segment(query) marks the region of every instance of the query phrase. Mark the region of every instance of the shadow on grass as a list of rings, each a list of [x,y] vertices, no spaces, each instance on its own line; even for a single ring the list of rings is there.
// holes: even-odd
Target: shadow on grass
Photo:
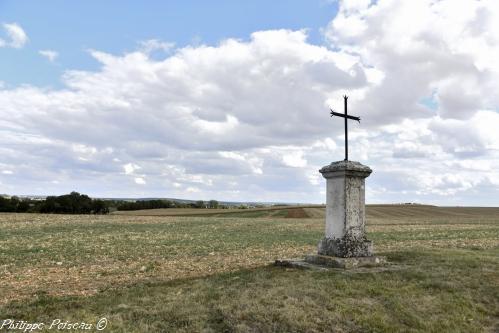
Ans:
[[[306,271],[266,266],[198,278],[181,279],[165,282],[144,283],[108,290],[89,297],[52,297],[39,292],[31,301],[13,302],[0,309],[1,317],[33,322],[50,322],[56,318],[73,322],[95,322],[103,316],[110,320],[106,331],[129,332],[318,332],[345,331],[404,331],[479,332],[495,329],[499,306],[499,292],[497,288],[497,277],[499,272],[498,251],[445,250],[441,251],[411,251],[386,253],[390,262],[409,265],[405,270],[358,274]]]

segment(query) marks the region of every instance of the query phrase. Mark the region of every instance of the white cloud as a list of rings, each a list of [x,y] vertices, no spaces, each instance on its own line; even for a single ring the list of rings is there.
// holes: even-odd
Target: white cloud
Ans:
[[[92,51],[92,55],[104,65],[101,72],[68,71],[63,78],[70,89],[48,92],[34,88],[22,88],[6,92],[4,96],[12,108],[19,110],[24,125],[36,123],[37,132],[64,140],[80,142],[83,136],[95,146],[109,140],[113,145],[125,138],[129,141],[166,142],[178,148],[227,150],[262,147],[271,144],[304,142],[311,138],[319,138],[331,126],[323,121],[328,96],[344,85],[352,87],[363,86],[366,82],[362,75],[355,77],[335,66],[334,52],[307,43],[303,32],[272,31],[255,33],[250,42],[227,40],[217,47],[184,48],[162,61],[151,60],[145,53],[136,52],[118,56]],[[82,133],[80,124],[92,117],[100,120],[100,125],[90,129],[90,133]],[[32,102],[40,105],[36,112],[32,111]],[[329,71],[330,76],[321,76],[322,69]],[[10,98],[15,95],[24,96],[23,100]],[[52,120],[55,114],[58,120]]]
[[[137,170],[141,168],[141,167],[137,165],[132,163],[128,163],[128,164],[123,165],[123,169],[125,173],[125,174],[129,175],[134,173]]]
[[[7,37],[7,39],[0,38],[0,47],[7,47],[20,48],[24,46],[27,42],[29,40],[27,35],[23,29],[19,24],[15,23],[4,23],[2,24],[4,32]]]
[[[499,56],[499,25],[496,20],[499,15],[499,7],[495,1],[485,1],[467,0],[457,4],[451,0],[435,1],[426,0],[418,1],[395,1],[382,0],[371,3],[364,1],[360,6],[357,1],[343,1],[337,16],[330,24],[325,34],[332,44],[358,57],[358,61],[367,66],[376,68],[384,77],[378,86],[370,90],[363,101],[358,101],[366,107],[367,118],[379,123],[385,121],[390,116],[394,118],[411,117],[429,117],[428,110],[418,104],[420,100],[434,92],[439,106],[436,111],[443,117],[464,119],[471,117],[474,110],[492,108],[499,104],[499,99],[494,92],[499,85],[499,68],[496,61],[491,61]]]
[[[174,43],[164,42],[160,40],[156,39],[148,39],[150,40],[141,41],[139,42],[140,50],[144,52],[145,53],[150,53],[157,50],[160,50],[164,52],[169,52],[175,45]]]
[[[145,179],[141,177],[135,177],[134,179],[135,183],[141,185],[145,185],[146,183]]]
[[[38,53],[42,56],[46,58],[51,62],[54,62],[59,55],[58,52],[51,50],[40,50]]]
[[[322,140],[316,140],[318,141],[314,142],[313,147],[318,148],[326,149],[331,150],[331,151],[336,149],[337,147],[336,142],[332,139],[328,137]]]
[[[293,152],[285,153],[282,157],[283,163],[287,166],[301,168],[306,166],[308,161],[303,158],[303,151],[291,151]]]
[[[186,190],[187,193],[199,193],[200,191],[200,189],[195,187],[188,187]]]
[[[201,119],[196,119],[193,124],[201,131],[207,132],[211,134],[218,135],[227,135],[231,131],[235,129],[239,123],[236,117],[230,115],[226,115],[226,120],[222,122],[216,121],[208,121]]]

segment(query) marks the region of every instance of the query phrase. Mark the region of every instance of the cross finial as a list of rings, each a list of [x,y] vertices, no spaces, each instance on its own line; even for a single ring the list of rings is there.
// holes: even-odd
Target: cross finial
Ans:
[[[331,117],[336,116],[344,118],[345,138],[345,161],[348,161],[348,125],[347,120],[350,119],[360,122],[360,117],[352,116],[348,115],[347,108],[347,104],[348,96],[344,94],[344,114],[339,113],[335,112],[331,109]]]

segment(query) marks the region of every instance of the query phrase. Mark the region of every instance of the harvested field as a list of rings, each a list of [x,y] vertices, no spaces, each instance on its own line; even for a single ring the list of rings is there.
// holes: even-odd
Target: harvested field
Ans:
[[[278,206],[261,208],[243,209],[157,209],[130,211],[117,211],[111,215],[152,216],[201,216],[224,217],[259,217],[264,218],[285,217],[289,215],[298,214],[297,211],[304,210],[296,217],[303,218],[324,218],[325,214],[325,206],[321,205],[305,205],[301,206]],[[493,207],[441,207],[426,205],[366,205],[366,214],[368,219],[385,218],[409,218],[413,217],[418,218],[459,217],[479,218],[488,217],[494,218],[499,216],[499,208]]]
[[[304,208],[291,208],[293,209],[288,209],[287,212],[286,217],[289,218],[308,218],[310,217],[307,213]]]

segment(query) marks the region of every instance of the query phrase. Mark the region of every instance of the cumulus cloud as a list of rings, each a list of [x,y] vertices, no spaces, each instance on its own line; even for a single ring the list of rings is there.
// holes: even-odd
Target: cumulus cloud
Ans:
[[[414,201],[453,204],[490,204],[499,182],[498,96],[498,68],[491,55],[497,55],[499,14],[493,1],[468,1],[461,6],[453,6],[450,1],[341,1],[337,15],[324,30],[328,46],[310,44],[305,31],[276,30],[254,32],[247,41],[228,39],[216,45],[189,46],[175,49],[155,39],[142,43],[136,51],[123,54],[111,54],[96,50],[89,52],[102,66],[96,71],[67,71],[63,77],[65,88],[54,90],[25,86],[11,89],[0,88],[0,137],[2,141],[0,170],[14,170],[13,174],[0,174],[4,192],[60,192],[75,189],[101,196],[134,196],[193,197],[204,199],[304,202],[324,202],[324,183],[317,171],[323,165],[343,158],[343,122],[329,118],[329,107],[342,111],[342,95],[348,92],[351,112],[362,117],[362,124],[351,123],[350,157],[372,166],[375,173],[368,179],[367,196],[369,202]],[[162,60],[152,57],[151,52],[158,49],[169,51]],[[480,190],[486,191],[489,196],[475,196]]]
[[[6,35],[6,39],[0,37],[0,47],[4,47],[21,48],[25,45],[28,40],[28,36],[20,25],[16,23],[3,23],[2,26],[4,30],[4,34]]]
[[[145,53],[135,52],[118,56],[92,50],[92,56],[102,63],[102,70],[98,72],[68,71],[63,78],[69,89],[50,91],[28,87],[3,92],[0,98],[8,104],[4,109],[17,110],[18,114],[11,122],[31,127],[41,135],[78,143],[83,140],[96,146],[129,144],[160,143],[180,149],[215,150],[234,150],[263,147],[272,144],[302,143],[321,137],[331,126],[323,121],[327,110],[327,98],[344,86],[361,87],[367,84],[361,68],[354,68],[356,75],[336,67],[333,51],[307,43],[304,31],[283,31],[254,32],[251,42],[227,40],[216,47],[201,46],[196,48],[185,47],[163,61],[152,60]],[[102,124],[82,131],[81,126],[92,118],[99,119]],[[335,73],[329,77],[318,77],[321,66]],[[34,113],[33,103],[39,105]]]
[[[59,55],[58,52],[57,52],[53,50],[40,50],[38,53],[42,56],[49,60],[50,62],[54,62]]]
[[[343,85],[354,89],[365,87],[367,79],[361,66],[345,66],[335,52],[323,47],[310,44],[304,31],[279,30],[254,33],[249,41],[226,40],[215,46],[186,47],[178,49],[165,59],[155,61],[143,49],[122,55],[114,55],[94,50],[89,53],[103,65],[99,71],[67,71],[63,78],[67,88],[59,90],[49,90],[26,86],[0,92],[0,101],[5,102],[0,109],[8,131],[1,136],[9,139],[5,147],[12,147],[20,141],[24,151],[28,150],[36,164],[43,166],[34,170],[28,164],[23,172],[38,175],[36,180],[57,178],[62,185],[71,174],[77,183],[82,176],[82,186],[89,186],[83,170],[103,180],[95,188],[120,188],[115,182],[129,186],[122,189],[124,193],[136,191],[134,184],[147,186],[151,193],[160,193],[164,196],[184,196],[189,193],[228,199],[276,200],[279,192],[295,193],[304,201],[308,196],[300,189],[311,182],[303,173],[307,163],[301,147],[311,141],[323,140],[324,134],[338,131],[342,126],[323,122],[328,113],[328,99],[341,94]],[[11,166],[22,159],[18,144],[16,149],[5,149]],[[284,182],[286,174],[295,180],[292,187],[286,183],[282,189],[277,186],[277,179]],[[23,142],[22,137],[32,137],[31,143]],[[328,138],[326,146],[330,148],[335,143]],[[40,172],[46,168],[51,177]],[[99,193],[110,193],[99,189]]]
[[[363,123],[377,139],[380,147],[386,148],[390,156],[379,156],[380,165],[389,170],[394,170],[393,176],[415,180],[404,184],[406,190],[414,189],[414,194],[437,194],[441,196],[456,197],[459,192],[462,196],[487,183],[489,179],[498,179],[494,168],[498,165],[497,136],[494,129],[499,123],[498,112],[499,101],[496,92],[499,87],[499,68],[494,60],[499,54],[498,42],[499,34],[499,7],[495,1],[464,1],[457,4],[452,1],[399,1],[381,0],[377,1],[341,1],[338,14],[330,23],[325,31],[326,38],[332,46],[355,58],[355,62],[376,72],[379,80],[368,88],[354,103],[362,107]],[[471,158],[488,158],[487,170],[483,169],[476,173],[469,173],[459,161]],[[370,147],[369,155],[374,156],[376,148]],[[448,175],[449,162],[452,166],[452,177]],[[417,169],[420,176],[411,175]],[[431,165],[432,172],[424,165]],[[418,167],[410,168],[409,163]]]
[[[498,40],[499,36],[499,25],[496,20],[499,15],[499,7],[495,1],[485,1],[467,0],[457,4],[451,0],[435,1],[426,0],[418,1],[342,1],[338,15],[330,23],[325,35],[331,43],[352,55],[356,55],[359,62],[367,66],[371,66],[383,73],[384,78],[379,85],[369,90],[363,100],[359,101],[365,108],[367,117],[376,123],[385,122],[387,117],[397,118],[410,117],[429,117],[433,111],[446,118],[469,119],[477,109],[495,108],[499,102],[498,97],[494,92],[499,84],[499,68],[496,61],[491,61],[499,56]],[[419,104],[420,100],[433,94],[438,104],[437,110],[429,110]]]

